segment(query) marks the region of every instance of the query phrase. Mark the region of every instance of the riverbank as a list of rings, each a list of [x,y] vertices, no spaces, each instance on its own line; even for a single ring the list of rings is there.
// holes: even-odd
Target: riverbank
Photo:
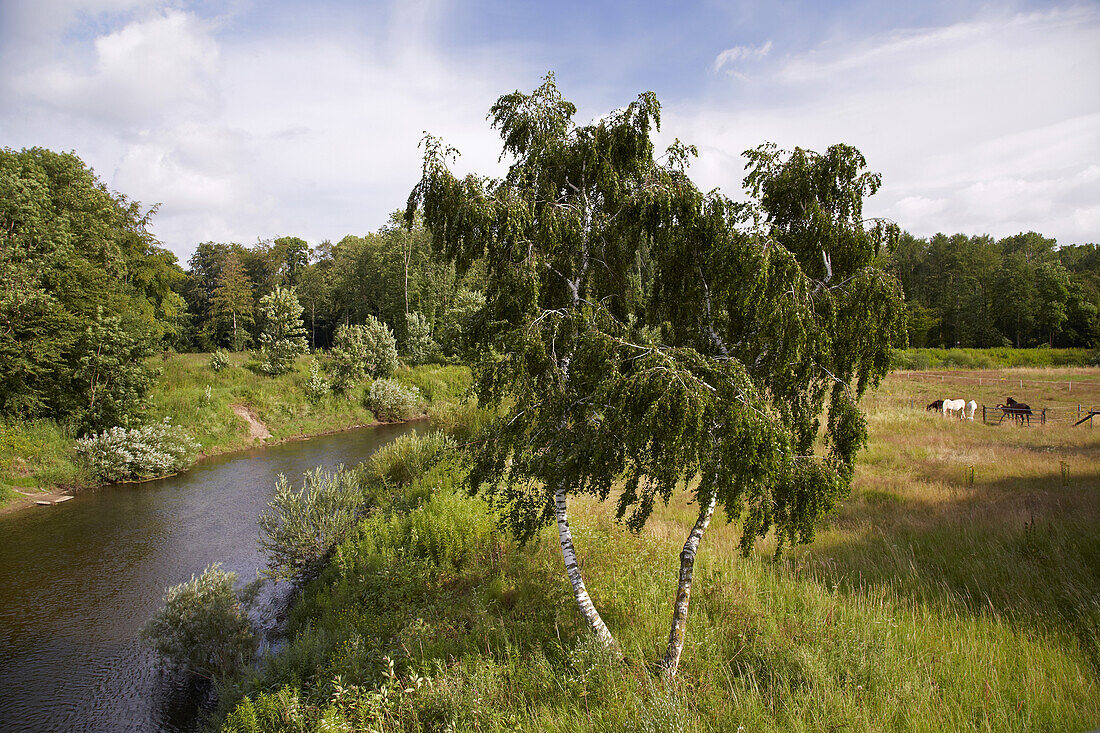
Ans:
[[[168,418],[183,428],[200,444],[201,453],[197,460],[262,445],[269,445],[379,424],[364,402],[365,385],[346,395],[327,394],[319,400],[311,400],[306,390],[312,356],[300,358],[291,372],[273,377],[247,369],[248,353],[231,354],[229,367],[215,373],[209,366],[210,354],[173,354],[152,360],[161,373],[149,397],[148,420],[159,421]],[[53,421],[0,423],[0,514],[35,506],[35,501],[48,494],[70,494],[98,485],[81,464],[74,451],[76,434]],[[425,409],[436,402],[450,400],[466,391],[471,380],[468,368],[456,366],[427,365],[399,368],[394,379],[421,391]]]

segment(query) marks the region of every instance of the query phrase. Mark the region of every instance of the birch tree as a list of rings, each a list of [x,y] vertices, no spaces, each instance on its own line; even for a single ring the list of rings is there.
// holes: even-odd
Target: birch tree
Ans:
[[[577,607],[599,640],[618,650],[585,585],[568,520],[568,499],[585,493],[603,501],[616,493],[617,515],[632,530],[641,530],[657,503],[687,490],[700,509],[683,547],[664,669],[675,675],[683,648],[696,553],[717,507],[742,527],[742,553],[774,529],[780,547],[812,540],[815,523],[849,488],[854,457],[867,435],[858,398],[886,372],[890,347],[903,339],[901,291],[877,266],[879,253],[897,237],[894,226],[862,220],[862,200],[880,185],[856,149],[838,144],[821,155],[797,149],[789,154],[767,144],[748,153],[748,204],[698,190],[686,174],[695,149],[678,141],[658,156],[651,137],[660,125],[660,106],[652,92],[586,126],[574,123],[575,106],[562,98],[550,74],[535,92],[503,95],[489,112],[511,164],[504,178],[456,177],[448,169],[457,152],[426,136],[422,178],[409,197],[407,218],[420,211],[435,243],[461,269],[484,257],[486,272],[485,304],[471,326],[479,400],[503,410],[489,437],[474,450],[471,487],[486,494],[521,541],[554,523]]]

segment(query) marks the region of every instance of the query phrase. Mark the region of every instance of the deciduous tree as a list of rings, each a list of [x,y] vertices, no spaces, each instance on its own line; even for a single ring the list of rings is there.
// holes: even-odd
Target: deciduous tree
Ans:
[[[658,159],[651,138],[660,121],[660,107],[652,92],[586,126],[574,124],[575,106],[561,97],[550,75],[535,92],[503,95],[489,113],[503,140],[503,155],[514,160],[504,178],[454,177],[448,167],[454,152],[428,136],[421,180],[410,195],[407,217],[420,210],[436,246],[463,268],[484,257],[487,276],[486,302],[474,327],[479,400],[503,411],[489,438],[476,450],[470,477],[473,488],[486,493],[518,536],[524,540],[554,521],[575,601],[596,636],[609,647],[617,646],[583,583],[568,519],[568,497],[586,493],[602,500],[617,490],[617,515],[633,530],[644,526],[657,501],[667,501],[677,489],[688,491],[700,510],[680,556],[680,574],[664,668],[674,675],[682,650],[695,553],[717,505],[742,526],[742,551],[774,528],[780,546],[812,540],[815,523],[845,492],[866,430],[857,400],[887,369],[890,346],[903,340],[902,304],[897,282],[877,268],[878,256],[897,235],[892,226],[862,219],[862,200],[880,185],[857,150],[838,144],[823,154],[764,146],[750,152],[747,185],[755,203],[741,204],[698,190],[685,173],[695,148],[676,142]]]

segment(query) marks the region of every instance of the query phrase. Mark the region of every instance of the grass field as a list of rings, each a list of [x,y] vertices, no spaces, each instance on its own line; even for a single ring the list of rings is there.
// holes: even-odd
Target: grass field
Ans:
[[[653,669],[667,640],[679,552],[697,509],[679,502],[660,509],[639,537],[613,522],[612,507],[575,499],[571,513],[577,548],[589,590],[627,656],[625,663],[610,659],[592,644],[582,626],[563,573],[555,532],[521,549],[497,530],[482,503],[453,490],[453,474],[435,470],[408,493],[431,498],[407,517],[370,521],[340,551],[324,576],[305,590],[291,620],[291,641],[245,689],[253,693],[225,722],[226,731],[280,730],[643,731],[1085,731],[1100,724],[1100,430],[1055,423],[1031,428],[953,421],[922,410],[948,383],[922,383],[894,374],[869,402],[870,447],[862,454],[851,496],[820,528],[816,542],[772,560],[772,543],[762,540],[748,559],[737,556],[738,528],[717,518],[700,548],[681,675],[668,684]],[[1056,385],[1011,394],[1030,403],[1069,405]],[[950,395],[1004,401],[1003,383]],[[1045,370],[1036,375],[1057,382],[1088,377],[1097,370]]]

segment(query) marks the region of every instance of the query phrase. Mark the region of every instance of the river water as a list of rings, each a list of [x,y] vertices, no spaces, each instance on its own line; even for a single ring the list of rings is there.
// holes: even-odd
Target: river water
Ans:
[[[165,587],[183,582],[215,561],[249,581],[265,563],[258,547],[257,516],[271,498],[277,475],[284,474],[300,485],[302,473],[316,466],[354,465],[392,439],[414,428],[406,424],[359,429],[205,460],[185,474],[149,483],[113,486],[78,494],[74,499],[53,507],[35,507],[0,517],[0,731],[192,731],[203,694],[177,674],[166,673],[139,640],[140,629],[159,606]],[[276,603],[286,594],[266,588],[267,603]]]

